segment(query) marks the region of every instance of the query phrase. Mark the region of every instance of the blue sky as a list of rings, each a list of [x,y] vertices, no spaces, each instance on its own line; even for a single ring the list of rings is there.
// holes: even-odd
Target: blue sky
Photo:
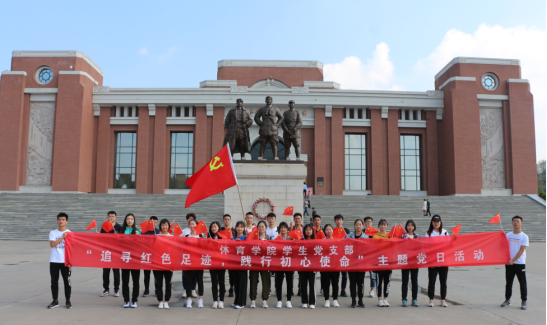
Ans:
[[[448,3],[440,1],[277,1],[269,2],[253,1],[108,1],[78,2],[71,1],[1,2],[0,10],[3,14],[0,23],[0,70],[9,70],[12,50],[79,50],[84,52],[105,71],[104,84],[113,87],[199,87],[199,81],[216,78],[217,61],[223,59],[276,59],[319,60],[330,67],[324,76],[336,76],[344,88],[426,90],[433,89],[434,74],[455,55],[517,58],[522,61],[523,78],[530,79],[536,107],[537,159],[546,159],[544,127],[546,104],[545,94],[547,66],[546,25],[546,1],[525,1],[523,5],[513,1],[461,1]],[[344,75],[344,64],[356,63],[362,76],[357,79]],[[375,71],[386,76],[377,80],[372,77]]]

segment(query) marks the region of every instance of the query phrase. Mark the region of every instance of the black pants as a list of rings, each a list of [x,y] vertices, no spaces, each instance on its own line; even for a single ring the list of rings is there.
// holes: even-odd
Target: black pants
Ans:
[[[225,291],[225,271],[227,270],[222,269],[220,270],[210,270],[211,279],[212,283],[212,289],[213,301],[224,301]],[[220,292],[220,296],[219,298],[219,294]],[[231,272],[230,270],[229,273]]]
[[[182,284],[185,291],[187,290],[186,283],[187,283],[186,279],[187,275],[188,274],[193,271],[182,271]],[[196,288],[197,282],[197,278],[193,277],[191,285],[191,290],[195,290]]]
[[[120,281],[120,270],[118,269],[103,268],[103,289],[109,291],[110,279],[110,270],[112,270],[114,277],[114,289],[117,293],[119,291]]]
[[[278,301],[282,301],[282,293],[283,279],[286,278],[287,288],[287,301],[291,301],[291,300],[293,293],[293,281],[294,271],[276,271],[275,284],[277,299]]]
[[[365,272],[348,272],[348,274],[350,282],[350,292],[352,299],[353,300],[355,300],[357,296],[361,301],[363,297],[364,287]]]
[[[249,295],[251,300],[252,301],[256,300],[257,296],[258,289],[259,277],[260,275],[262,282],[262,300],[267,301],[269,297],[269,290],[271,282],[271,276],[269,271],[250,271],[249,275],[250,285],[250,291]]]
[[[316,301],[315,284],[315,272],[299,272],[301,297],[302,304],[315,305]]]
[[[345,291],[347,284],[348,276],[348,272],[341,272],[342,277],[341,286],[341,290],[344,291]]]
[[[130,296],[129,298],[130,293],[129,286],[130,276],[132,279],[133,284],[132,289],[131,302],[138,302],[139,288],[140,274],[140,270],[135,270],[123,269],[121,270],[122,280],[122,293],[124,300],[126,303],[130,301]]]
[[[248,270],[234,270],[234,293],[235,295],[234,304],[238,306],[245,306],[246,304],[248,276]]]
[[[58,288],[59,274],[60,272],[63,279],[65,295],[66,301],[70,301],[71,291],[71,279],[70,281],[71,273],[71,269],[63,263],[56,263],[50,262],[51,289],[53,300],[58,300]]]
[[[417,300],[418,288],[418,273],[419,269],[403,269],[402,272],[402,288],[401,286],[402,294],[402,300],[406,300],[407,298],[408,286],[409,278],[409,274],[410,276],[412,288],[412,300]]]
[[[235,271],[231,270],[228,270],[229,282],[230,288],[233,288],[235,283]]]
[[[204,271],[202,270],[195,270],[191,271],[185,271],[186,275],[186,289],[187,297],[191,299],[192,284],[195,278],[197,282],[198,290],[198,296],[203,296],[204,292],[203,277]]]
[[[339,289],[338,283],[339,285],[340,272],[321,272],[321,279],[323,291],[325,299],[325,300],[329,300],[330,296],[330,287],[332,284],[332,294],[333,300],[337,300],[338,296],[338,287]]]
[[[426,214],[427,216],[427,213],[430,217],[431,215],[430,209],[428,206]]]
[[[155,287],[157,296],[157,300],[160,302],[165,301],[166,302],[170,301],[172,288],[171,283],[173,272],[171,271],[164,271],[154,270]],[[165,278],[165,300],[164,300],[163,285],[163,281]]]
[[[441,300],[445,300],[447,292],[447,281],[448,267],[433,267],[428,269],[428,277],[429,281],[428,288],[428,296],[430,300],[434,299],[435,290],[435,286],[437,275],[439,273],[439,278],[441,289]]]
[[[144,283],[145,291],[149,291],[150,284],[150,280],[152,271],[150,270],[144,270]],[[154,282],[155,284],[155,280],[154,278]],[[155,277],[155,274],[154,275]]]
[[[512,288],[515,274],[520,284],[521,301],[527,301],[527,287],[525,269],[525,264],[514,264],[505,266],[506,274],[506,287],[505,296],[507,300],[510,300],[512,293]]]
[[[378,297],[380,297],[387,298],[389,294],[390,282],[392,271],[390,270],[388,271],[380,271],[376,272],[377,274],[377,280],[378,282],[377,287],[377,291]],[[383,292],[382,289],[382,284],[383,286]]]

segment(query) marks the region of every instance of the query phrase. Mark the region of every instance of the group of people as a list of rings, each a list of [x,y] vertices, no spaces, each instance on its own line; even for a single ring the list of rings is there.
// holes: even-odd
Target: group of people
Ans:
[[[339,307],[338,296],[347,297],[346,288],[349,277],[349,283],[352,308],[364,308],[365,270],[357,272],[298,272],[297,296],[301,297],[301,308],[316,308],[316,276],[320,273],[320,294],[324,296],[324,307]],[[283,286],[284,281],[286,288],[286,308],[292,308],[292,298],[294,294],[294,271],[266,271],[228,270],[229,285],[228,296],[235,298],[232,307],[240,309],[247,305],[247,295],[250,297],[250,308],[257,308],[258,283],[262,281],[262,307],[267,309],[271,290],[271,277],[274,277],[275,295],[277,299],[276,308],[282,308]],[[314,215],[312,224],[303,224],[303,216],[299,213],[294,213],[293,218],[294,225],[289,226],[286,222],[276,223],[276,214],[268,213],[266,221],[260,220],[256,225],[259,240],[292,240],[288,234],[292,230],[301,229],[303,236],[302,240],[312,240],[320,229],[324,232],[325,240],[333,239],[333,229],[343,227],[344,217],[339,214],[334,217],[334,225],[330,224],[322,225],[321,215]],[[512,218],[513,232],[507,233],[509,243],[511,260],[506,264],[506,285],[505,300],[501,306],[505,307],[511,304],[512,288],[514,276],[519,280],[523,310],[527,308],[527,292],[525,271],[526,249],[529,244],[528,236],[521,231],[522,219],[519,215]],[[66,308],[71,308],[71,266],[65,266],[64,240],[69,230],[67,229],[68,215],[60,212],[57,217],[58,229],[50,232],[49,239],[52,250],[50,260],[51,287],[53,300],[48,308],[58,307],[58,286],[59,274],[63,277],[66,302]],[[198,223],[196,215],[192,213],[186,215],[187,227],[182,232],[182,237],[221,239],[218,232],[224,230],[231,229],[233,240],[245,240],[248,233],[255,229],[253,213],[248,212],[243,221],[239,221],[232,227],[230,215],[225,214],[222,220],[223,226],[215,220],[209,226],[207,235],[197,233],[195,229]],[[150,271],[144,270],[144,298],[150,294],[150,281],[152,272],[154,276],[155,290],[160,309],[169,308],[169,303],[172,293],[171,283],[173,275],[172,271]],[[197,298],[197,307],[202,309],[204,291],[203,270],[182,271],[182,278],[184,290],[182,297],[187,299],[186,308],[192,308],[193,304],[192,298]],[[122,294],[125,308],[136,308],[139,294],[140,270],[121,269]],[[388,300],[392,270],[370,272],[370,285],[369,298],[377,295],[379,307],[390,307]],[[389,240],[388,222],[385,218],[378,221],[378,233],[371,237],[365,234],[367,227],[373,227],[373,218],[368,216],[363,219],[355,219],[352,231],[345,227],[346,238],[361,239],[375,238]],[[428,272],[428,287],[429,307],[433,307],[437,274],[440,282],[441,306],[446,307],[448,267],[429,267]],[[402,306],[408,306],[407,299],[409,280],[411,284],[411,306],[418,307],[418,269],[403,269],[402,274]],[[209,270],[211,276],[213,303],[212,308],[220,309],[224,308],[226,270]],[[109,232],[130,235],[140,235],[141,231],[137,228],[134,215],[130,213],[126,215],[122,224],[116,223],[117,213],[110,210],[108,217],[114,229]],[[114,276],[114,296],[119,297],[120,281],[120,269],[103,269],[103,290],[101,297],[110,296],[110,271]],[[439,215],[434,215],[423,237],[448,236]],[[170,222],[166,219],[159,221],[157,217],[152,216],[155,230],[146,232],[142,235],[157,235],[170,236]],[[404,239],[420,238],[414,220],[408,220],[405,225]],[[130,296],[130,281],[132,281],[132,291]]]

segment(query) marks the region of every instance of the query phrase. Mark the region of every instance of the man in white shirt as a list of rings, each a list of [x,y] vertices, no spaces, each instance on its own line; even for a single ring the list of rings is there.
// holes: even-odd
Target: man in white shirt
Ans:
[[[253,224],[254,218],[254,214],[251,212],[247,212],[246,216],[245,217],[245,229],[247,232],[247,234],[251,232],[255,226]]]
[[[268,213],[266,220],[267,218],[268,227],[266,230],[266,232],[267,238],[272,240],[277,238],[278,234],[278,230],[275,224],[276,220],[276,215],[273,213]]]
[[[72,306],[70,301],[71,291],[71,281],[70,283],[71,270],[71,266],[65,266],[65,239],[70,231],[66,228],[68,217],[66,213],[61,212],[57,216],[58,229],[51,231],[49,235],[49,240],[51,248],[50,263],[51,288],[53,300],[51,304],[48,306],[48,310],[59,306],[58,299],[58,286],[59,274],[60,272],[63,279],[66,302],[65,308],[70,309]]]
[[[511,260],[507,264],[505,267],[506,271],[506,285],[505,296],[506,300],[501,305],[501,307],[505,307],[511,305],[512,288],[515,274],[520,284],[521,300],[522,300],[521,309],[526,310],[527,308],[527,289],[525,269],[526,254],[525,250],[529,245],[529,239],[527,235],[521,231],[523,219],[519,216],[514,216],[512,219],[513,231],[506,234],[509,244]]]

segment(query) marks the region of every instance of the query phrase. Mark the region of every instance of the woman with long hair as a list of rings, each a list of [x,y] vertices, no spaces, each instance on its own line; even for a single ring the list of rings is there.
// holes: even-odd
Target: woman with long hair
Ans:
[[[338,300],[337,302],[340,274],[340,272],[327,272],[321,271],[321,279],[323,291],[325,299],[324,307],[329,309],[330,305],[329,297],[330,291],[330,287],[332,284],[332,289],[333,307],[339,307]],[[333,239],[333,225],[327,224],[324,228],[324,232],[327,240]]]
[[[169,302],[171,295],[171,281],[173,273],[172,271],[164,270],[153,270],[155,282],[157,298],[159,302],[158,309],[169,309]],[[159,227],[160,233],[159,231],[158,236],[173,236],[169,233],[170,227],[169,220],[163,218],[160,222]],[[163,281],[165,278],[165,299],[163,292]]]
[[[428,270],[428,295],[430,300],[428,306],[433,308],[434,304],[435,284],[436,283],[437,273],[439,276],[439,280],[441,288],[441,307],[448,307],[446,302],[447,286],[447,281],[448,267],[429,267]],[[424,237],[449,236],[448,232],[442,227],[442,221],[440,216],[437,214],[432,217],[429,228]]]
[[[196,277],[197,281],[198,289],[198,308],[203,308],[203,297],[204,291],[203,278],[204,270],[191,270],[186,272],[186,282],[187,304],[186,308],[192,308],[192,290],[191,290],[193,278]],[[189,233],[184,237],[195,238],[201,238],[199,234],[198,236],[195,228],[197,225],[197,221],[194,219],[189,219],[188,222]]]
[[[217,310],[217,308],[222,309],[224,308],[225,284],[225,269],[219,269],[217,270],[210,270],[211,279],[212,283],[212,293],[214,302],[212,308]],[[220,230],[220,225],[218,221],[213,221],[209,227],[208,238],[215,239],[221,239],[217,232]]]
[[[233,302],[232,307],[239,309],[243,308],[246,304],[247,286],[247,270],[234,270],[234,291],[235,297]],[[236,232],[236,236],[230,240],[235,240],[240,241],[246,239],[246,235],[245,224],[243,221],[238,221],[235,226]]]
[[[294,271],[275,271],[275,282],[276,294],[278,302],[277,303],[276,308],[282,308],[282,287],[284,278],[286,279],[287,289],[287,297],[286,308],[292,308],[291,300],[293,293],[293,281]],[[276,239],[285,240],[292,240],[288,234],[289,225],[285,222],[281,222],[279,225],[279,237]]]
[[[137,303],[138,299],[139,289],[140,269],[121,269],[122,277],[122,294],[124,299],[124,303],[123,308],[137,308]],[[128,213],[125,217],[122,227],[121,234],[136,234],[140,236],[141,232],[136,226],[135,217],[132,213]],[[130,294],[129,285],[130,277],[133,282],[131,300],[131,305],[130,302]]]
[[[390,282],[392,271],[390,270],[382,270],[376,272],[378,284],[377,285],[378,302],[378,306],[383,307],[390,307],[387,299],[389,294]],[[387,231],[388,223],[386,219],[381,219],[378,224],[379,232],[374,235],[373,238],[386,239],[390,238]],[[384,288],[382,289],[382,284]]]
[[[360,308],[366,308],[363,301],[364,289],[364,281],[366,272],[348,272],[348,276],[350,281],[350,294],[352,298],[351,308],[359,307]],[[364,232],[364,223],[362,219],[357,219],[354,223],[354,231],[347,235],[345,238],[360,239],[368,239],[368,237]],[[356,302],[356,298],[358,298],[358,302]]]
[[[316,278],[316,272],[299,271],[299,278],[301,297],[302,304],[302,308],[308,308],[313,309],[315,308],[316,300],[315,286]],[[300,240],[310,240],[315,239],[315,236],[313,226],[310,224],[305,224],[303,231],[303,238]]]
[[[262,308],[268,308],[267,301],[269,297],[270,279],[270,271],[250,271],[250,290],[251,308],[256,308],[256,304],[255,302],[257,295],[257,293],[259,274],[262,281],[262,297],[263,301]],[[262,220],[257,223],[258,235],[258,240],[267,240],[268,237],[266,233],[266,230],[268,227],[265,221]]]
[[[410,274],[412,285],[412,306],[419,307],[417,300],[418,288],[418,273],[419,269],[418,268],[414,269],[402,269],[402,288],[401,286],[402,293],[402,303],[404,307],[407,307],[407,297],[409,277]],[[408,220],[405,225],[405,230],[406,232],[402,235],[401,239],[408,239],[421,238],[416,232],[416,223],[412,220]]]

